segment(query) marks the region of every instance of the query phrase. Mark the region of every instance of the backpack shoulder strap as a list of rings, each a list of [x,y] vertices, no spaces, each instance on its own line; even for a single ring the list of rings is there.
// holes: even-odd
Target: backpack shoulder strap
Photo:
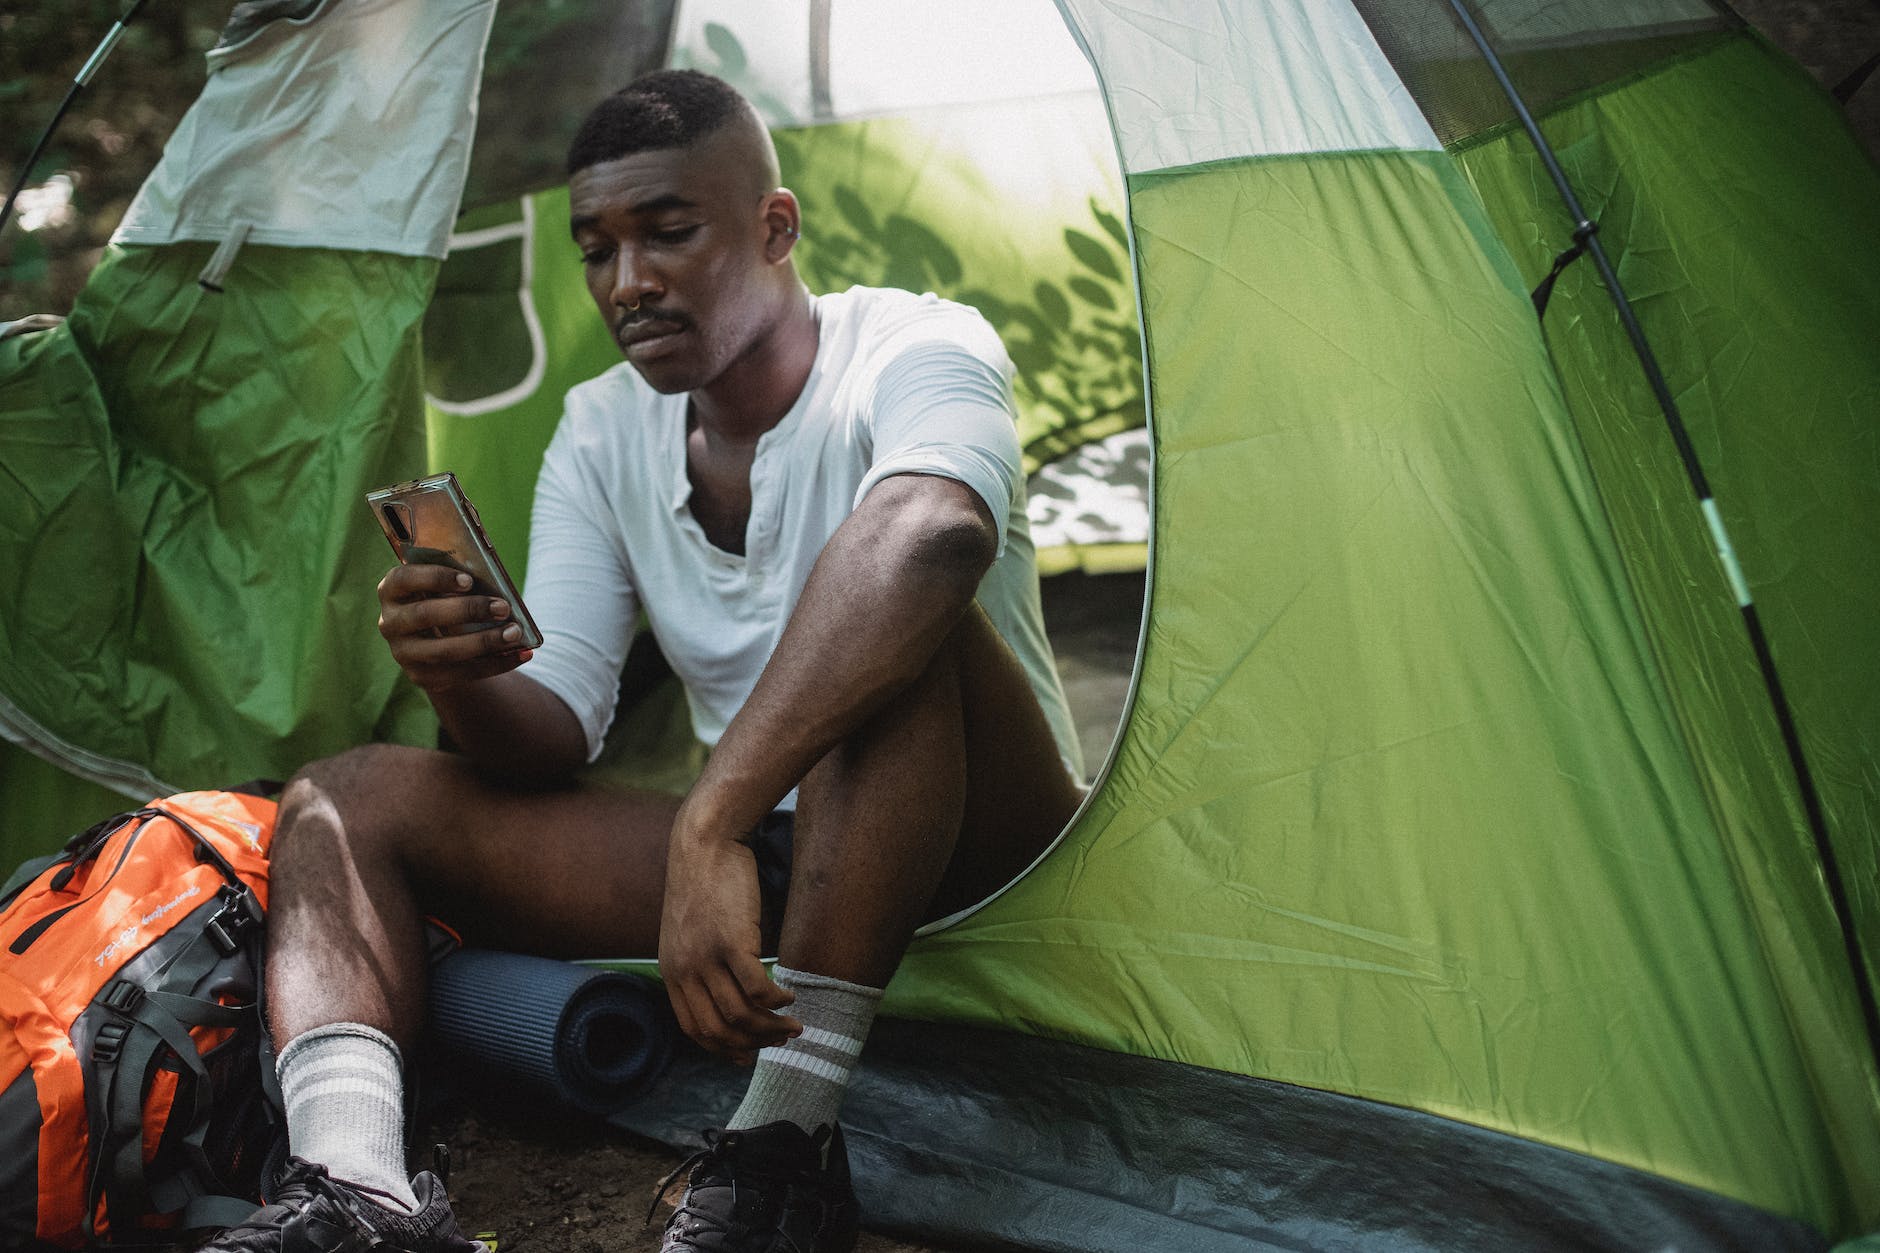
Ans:
[[[149,990],[123,978],[106,985],[94,1002],[109,1010],[115,1019],[101,1027],[91,1053],[91,1081],[86,1084],[86,1105],[95,1143],[88,1195],[87,1234],[91,1236],[98,1195],[105,1196],[107,1215],[145,1213],[154,1200],[143,1162],[143,1102],[152,1071],[166,1056],[173,1055],[185,1072],[178,1082],[178,1102],[189,1092],[189,1108],[172,1107],[171,1118],[181,1120],[180,1140],[196,1173],[206,1180],[211,1174],[203,1149],[213,1098],[205,1064],[188,1031],[195,1026],[236,1027],[259,1018],[257,1006],[227,1006],[185,993],[242,942],[242,930],[260,918],[249,889],[223,889],[221,907],[165,969],[158,987]]]

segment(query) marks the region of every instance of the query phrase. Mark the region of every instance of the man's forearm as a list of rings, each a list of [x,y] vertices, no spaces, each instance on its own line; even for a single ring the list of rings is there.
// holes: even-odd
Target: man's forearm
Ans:
[[[457,749],[483,770],[497,776],[525,782],[550,782],[566,778],[586,761],[586,738],[577,718],[557,696],[519,671],[511,672],[427,693],[445,732]]]
[[[744,707],[726,728],[689,800],[690,817],[711,831],[735,836],[749,829],[825,755],[886,702],[918,678],[972,600],[995,551],[996,531],[978,495],[952,479],[900,475],[877,486],[829,541],[814,567],[775,651]]]

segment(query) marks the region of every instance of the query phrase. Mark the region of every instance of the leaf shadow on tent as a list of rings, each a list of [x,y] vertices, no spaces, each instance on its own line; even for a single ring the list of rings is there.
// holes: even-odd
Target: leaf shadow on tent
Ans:
[[[837,290],[856,284],[932,292],[978,308],[998,330],[1016,367],[1015,392],[1028,471],[1095,438],[1143,424],[1140,343],[1124,227],[1093,195],[1086,200],[1088,230],[1067,225],[1048,246],[1001,230],[1002,198],[965,155],[942,149],[906,121],[880,119],[782,132],[776,137],[786,180],[804,205],[804,238],[797,255],[803,278],[816,290]]]

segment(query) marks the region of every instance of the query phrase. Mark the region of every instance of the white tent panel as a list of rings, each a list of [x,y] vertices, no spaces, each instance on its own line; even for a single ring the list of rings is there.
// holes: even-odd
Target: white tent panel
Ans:
[[[1285,0],[1232,10],[1209,0],[1059,0],[1104,79],[1126,172],[1137,173],[1245,157],[1378,150],[1435,150],[1441,145],[1357,12],[1343,0]]]
[[[1097,90],[1094,74],[1054,6],[1041,0],[978,0],[943,5],[897,1],[841,4],[834,9],[831,34],[835,110],[848,115]]]
[[[826,108],[819,110],[815,95],[815,42],[808,0],[753,5],[746,0],[682,0],[675,22],[671,65],[716,73],[750,96],[772,126],[797,126],[819,121],[840,121],[941,106],[1096,91],[1094,75],[1054,7],[1045,0],[958,0],[943,6],[917,0],[853,0],[830,4]]]
[[[327,4],[307,18],[277,20],[241,43],[210,52],[208,83],[167,144],[162,159],[127,211],[113,242],[163,244],[185,240],[222,241],[246,228],[247,240],[264,244],[336,248],[442,258],[458,208],[474,126],[477,84],[495,0],[362,0],[348,5]],[[252,116],[256,99],[273,101],[266,119]],[[435,135],[435,143],[414,149],[412,134]],[[415,151],[422,151],[429,168],[413,169]]]

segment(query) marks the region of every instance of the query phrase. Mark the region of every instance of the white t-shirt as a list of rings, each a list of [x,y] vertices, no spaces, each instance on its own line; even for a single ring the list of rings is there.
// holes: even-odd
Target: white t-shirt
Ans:
[[[815,362],[796,404],[759,440],[750,474],[752,504],[743,556],[713,546],[689,510],[686,394],[659,395],[625,362],[568,392],[563,419],[545,454],[536,490],[525,600],[545,640],[523,672],[565,702],[582,724],[593,759],[614,716],[619,679],[640,609],[685,689],[695,734],[713,746],[757,683],[824,545],[869,490],[884,477],[909,472],[943,475],[967,484],[985,501],[999,528],[999,555],[979,586],[977,600],[1022,662],[1068,768],[1082,780],[1081,754],[1043,625],[1010,385],[1011,364],[995,332],[975,310],[928,295],[859,287],[814,299],[820,336]]]

